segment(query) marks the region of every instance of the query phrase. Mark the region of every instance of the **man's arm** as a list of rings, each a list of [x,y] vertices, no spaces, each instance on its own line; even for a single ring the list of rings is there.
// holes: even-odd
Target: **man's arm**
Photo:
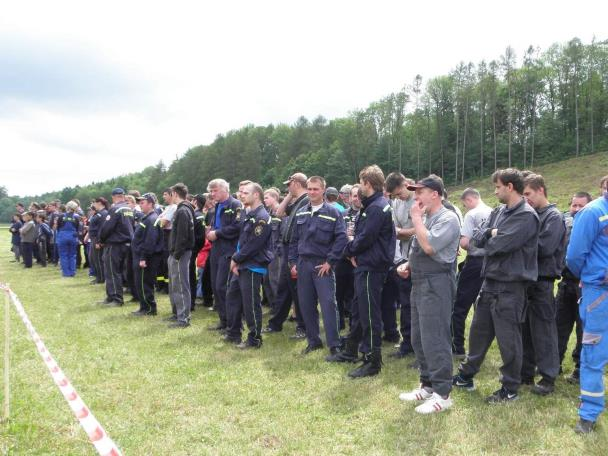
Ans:
[[[569,269],[576,277],[580,277],[582,269],[584,266],[587,258],[596,239],[599,228],[599,216],[594,210],[583,210],[578,213],[574,219],[572,230],[566,256],[566,262]]]

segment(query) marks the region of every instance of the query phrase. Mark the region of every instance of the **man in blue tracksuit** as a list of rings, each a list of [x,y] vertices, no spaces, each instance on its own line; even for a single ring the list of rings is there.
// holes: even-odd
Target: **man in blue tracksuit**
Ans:
[[[339,332],[339,314],[336,299],[336,282],[334,270],[342,256],[342,252],[347,242],[345,222],[340,211],[333,205],[324,201],[325,181],[321,176],[311,176],[306,183],[309,203],[295,214],[295,227],[289,246],[289,262],[293,275],[298,277],[297,290],[300,309],[305,325],[308,344],[302,354],[306,354],[323,347],[319,334],[319,317],[316,302],[320,304],[327,344],[330,349],[330,356],[338,354],[340,345]]]
[[[114,306],[122,306],[124,302],[123,299],[123,268],[133,235],[133,211],[128,205],[125,200],[125,191],[121,188],[115,188],[112,192],[112,200],[113,204],[108,213],[100,228],[99,235],[100,244],[104,247],[104,270],[106,282],[106,297],[103,303]]]
[[[229,284],[226,299],[226,308],[228,320],[228,326],[225,340],[237,343],[238,348],[244,349],[261,347],[262,341],[262,322],[261,287],[263,278],[268,272],[268,267],[273,257],[271,249],[271,218],[263,205],[264,191],[258,183],[248,183],[240,189],[241,198],[249,210],[246,215],[243,210],[240,215],[240,231],[238,240],[237,249],[231,259],[230,268],[232,273]],[[249,332],[245,341],[241,343],[242,319],[243,314],[247,324]]]
[[[155,193],[147,193],[137,198],[144,215],[136,225],[131,245],[132,253],[132,264],[134,279],[134,286],[136,287],[140,305],[139,309],[131,314],[135,316],[157,315],[157,305],[155,299],[154,290],[157,274],[160,269],[160,264],[162,260],[162,253],[164,246],[163,231],[156,222],[158,215],[154,209],[157,201]]]
[[[216,202],[213,223],[208,229],[207,238],[212,244],[210,255],[210,263],[211,281],[214,299],[214,305],[219,317],[219,323],[208,329],[223,331],[227,328],[226,297],[230,269],[230,260],[236,249],[240,227],[238,216],[242,209],[242,203],[230,195],[228,182],[222,179],[215,179],[210,181],[207,188],[212,199]]]
[[[580,419],[575,429],[576,433],[588,433],[592,431],[599,414],[603,411],[605,404],[605,394],[603,380],[604,367],[608,361],[608,192],[604,191],[603,196],[590,203],[575,216],[566,256],[567,266],[575,277],[580,277],[582,284],[582,297],[579,308],[580,317],[583,325],[582,350],[580,360],[580,385],[581,389],[579,415]]]
[[[363,196],[361,213],[356,222],[354,239],[346,245],[343,255],[350,259],[355,269],[355,297],[357,302],[355,319],[360,323],[352,329],[346,341],[344,351],[339,353],[335,361],[356,361],[359,345],[364,356],[362,365],[348,374],[353,378],[377,375],[381,369],[381,346],[382,340],[381,297],[388,270],[393,265],[396,243],[396,235],[389,201],[383,196],[384,176],[382,170],[375,164],[363,169],[359,175],[361,192]]]

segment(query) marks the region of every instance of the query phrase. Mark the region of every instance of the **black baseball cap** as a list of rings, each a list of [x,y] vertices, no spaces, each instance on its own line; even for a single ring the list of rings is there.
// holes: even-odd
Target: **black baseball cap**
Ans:
[[[432,190],[437,191],[440,196],[443,196],[444,192],[444,188],[443,184],[439,179],[435,178],[429,176],[429,177],[424,178],[416,183],[417,184],[412,184],[407,186],[408,190],[414,191],[420,188],[429,188]]]
[[[150,192],[151,193],[146,193],[141,196],[136,198],[137,202],[145,200],[153,204],[156,204],[157,202],[157,198],[155,194]]]
[[[111,193],[113,195],[111,196],[120,195],[124,195],[125,193],[124,189],[117,187],[118,188],[114,188]]]

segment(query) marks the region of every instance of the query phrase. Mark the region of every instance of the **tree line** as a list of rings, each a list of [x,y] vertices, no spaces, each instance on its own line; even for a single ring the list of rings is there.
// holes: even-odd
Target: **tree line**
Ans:
[[[564,44],[555,44],[543,51],[531,46],[519,55],[509,46],[497,59],[487,62],[460,62],[450,73],[426,80],[420,75],[396,92],[370,104],[367,108],[354,110],[345,117],[328,120],[321,116],[311,120],[301,117],[292,125],[247,126],[218,135],[211,144],[193,147],[167,167],[162,161],[141,171],[85,186],[67,187],[60,191],[22,199],[23,201],[79,198],[84,203],[99,195],[108,196],[114,186],[159,192],[178,181],[186,183],[192,192],[203,192],[208,181],[215,177],[222,177],[233,183],[246,179],[256,180],[266,186],[277,185],[295,170],[324,176],[330,185],[338,186],[356,181],[359,169],[374,162],[387,171],[399,170],[409,177],[419,178],[434,172],[443,177],[447,185],[457,184],[507,166],[531,168],[537,165],[606,149],[608,142],[608,40],[585,43],[575,38]],[[0,194],[0,218],[6,222],[17,198]]]

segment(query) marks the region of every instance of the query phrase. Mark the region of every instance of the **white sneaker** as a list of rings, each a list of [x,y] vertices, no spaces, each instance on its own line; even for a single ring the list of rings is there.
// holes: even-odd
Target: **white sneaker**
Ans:
[[[438,393],[433,393],[432,396],[423,403],[415,408],[415,411],[422,414],[428,414],[441,412],[449,408],[454,404],[451,398],[443,399]]]
[[[416,401],[425,401],[433,396],[433,393],[420,385],[420,387],[413,390],[414,391],[400,393],[399,398],[400,400],[405,401],[411,402]]]

